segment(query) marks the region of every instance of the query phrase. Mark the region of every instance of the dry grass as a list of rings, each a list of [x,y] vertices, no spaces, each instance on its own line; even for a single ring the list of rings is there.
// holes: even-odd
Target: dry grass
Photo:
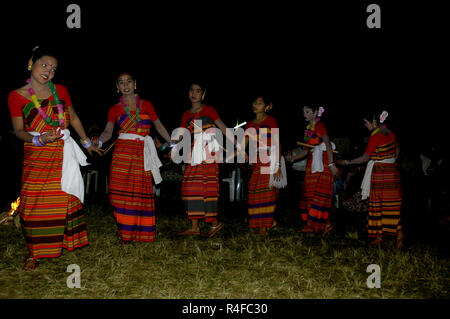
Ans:
[[[296,213],[280,206],[277,213],[280,225],[264,238],[257,237],[249,232],[245,220],[245,206],[234,206],[228,211],[237,213],[221,213],[226,227],[216,237],[209,239],[197,237],[177,237],[176,232],[185,228],[187,222],[178,203],[171,204],[159,203],[157,218],[157,240],[152,243],[136,243],[120,247],[115,236],[116,228],[111,209],[107,204],[93,203],[85,206],[90,246],[71,253],[65,251],[60,258],[42,261],[38,270],[24,273],[21,269],[26,250],[22,232],[13,226],[0,226],[0,298],[137,298],[166,299],[265,298],[279,299],[320,298],[449,298],[449,262],[447,258],[439,255],[432,246],[414,242],[400,251],[392,249],[392,242],[378,248],[368,247],[362,238],[363,230],[349,227],[338,229],[324,238],[296,233]],[[366,271],[368,264],[378,264],[381,268],[381,289],[367,289],[366,280],[369,275]],[[71,274],[65,271],[70,264],[78,264],[81,269],[81,288],[69,289],[66,284],[67,277]]]

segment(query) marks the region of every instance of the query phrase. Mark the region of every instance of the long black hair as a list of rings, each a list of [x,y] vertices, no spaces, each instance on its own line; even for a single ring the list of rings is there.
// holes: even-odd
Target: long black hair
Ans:
[[[259,97],[261,97],[264,102],[265,106],[269,106],[272,105],[273,107],[273,101],[272,96],[266,93],[267,94],[259,94],[255,95],[253,101],[255,100]]]
[[[192,85],[196,85],[200,86],[200,87],[202,91],[202,93],[206,91],[206,85],[205,81],[204,81],[200,79],[197,79],[190,81],[189,87],[189,91],[192,86]]]
[[[32,62],[33,63],[37,61],[39,59],[44,56],[50,56],[55,58],[57,57],[57,53],[55,49],[50,49],[49,47],[41,45],[38,45],[33,48],[31,57],[30,58]]]

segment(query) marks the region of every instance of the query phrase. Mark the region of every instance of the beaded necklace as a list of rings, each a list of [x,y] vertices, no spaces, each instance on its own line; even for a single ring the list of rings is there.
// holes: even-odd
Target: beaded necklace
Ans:
[[[307,127],[304,134],[304,139],[307,143],[313,136],[314,138],[315,132],[315,128],[316,122],[319,122],[320,120],[320,119],[318,116],[313,122],[311,126],[311,123],[307,125]]]
[[[40,116],[47,124],[55,127],[59,126],[63,127],[65,123],[64,112],[63,106],[60,101],[57,92],[56,88],[52,82],[53,81],[49,81],[48,86],[54,98],[58,111],[58,121],[51,119],[43,109],[40,104],[38,100],[37,96],[34,90],[31,86],[28,90],[29,94],[31,95],[31,99]],[[31,79],[27,79],[27,83],[30,83]]]
[[[136,129],[137,127],[137,132],[141,132],[142,130],[141,126],[142,126],[139,113],[140,113],[140,109],[139,107],[140,103],[140,99],[138,95],[136,93],[136,119],[135,119],[131,116],[130,111],[128,107],[124,102],[123,96],[120,97],[120,103],[124,109],[129,118],[132,120],[135,125]]]

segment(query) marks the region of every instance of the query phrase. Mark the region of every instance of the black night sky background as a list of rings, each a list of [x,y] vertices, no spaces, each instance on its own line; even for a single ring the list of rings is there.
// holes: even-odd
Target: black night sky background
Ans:
[[[305,123],[302,116],[302,105],[313,103],[325,105],[324,119],[331,137],[348,137],[354,140],[361,140],[368,135],[361,117],[366,108],[389,106],[394,120],[392,128],[398,136],[401,150],[413,150],[438,146],[447,139],[446,125],[448,121],[444,114],[446,107],[443,99],[445,67],[444,57],[449,57],[445,48],[443,9],[435,5],[413,4],[409,2],[375,1],[381,8],[381,29],[369,29],[366,24],[368,1],[312,1],[305,3],[298,1],[211,1],[207,2],[187,1],[123,1],[113,2],[73,1],[81,7],[81,29],[70,29],[66,26],[68,1],[15,2],[2,5],[1,16],[3,77],[0,93],[3,143],[8,131],[12,130],[7,103],[8,92],[24,85],[28,74],[26,68],[33,46],[42,43],[56,49],[59,65],[54,81],[67,87],[72,97],[73,104],[86,130],[92,125],[104,128],[108,108],[118,101],[115,84],[116,76],[123,71],[132,72],[137,80],[137,94],[152,102],[162,122],[170,132],[178,126],[182,113],[189,108],[188,90],[191,79],[203,79],[207,84],[207,104],[214,106],[228,127],[252,118],[251,105],[256,95],[262,92],[273,97],[274,108],[272,114],[278,119],[283,142],[286,148],[293,147],[303,134]],[[8,154],[7,165],[20,161],[22,143],[17,140],[16,146],[7,145],[3,152]]]

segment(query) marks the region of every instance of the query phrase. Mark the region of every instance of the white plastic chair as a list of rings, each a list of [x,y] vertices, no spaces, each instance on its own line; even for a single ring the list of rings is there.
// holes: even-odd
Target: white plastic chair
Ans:
[[[224,182],[229,183],[229,192],[230,200],[232,203],[235,199],[236,185],[236,171],[235,169],[231,172],[231,176],[229,178],[225,178],[221,180]]]
[[[91,178],[93,175],[95,179],[94,184],[94,191],[97,192],[98,188],[98,181],[99,171],[95,170],[90,170],[82,176],[85,182],[85,194],[88,194],[90,189],[91,179]],[[108,178],[106,173],[105,176],[105,193],[108,193]]]

